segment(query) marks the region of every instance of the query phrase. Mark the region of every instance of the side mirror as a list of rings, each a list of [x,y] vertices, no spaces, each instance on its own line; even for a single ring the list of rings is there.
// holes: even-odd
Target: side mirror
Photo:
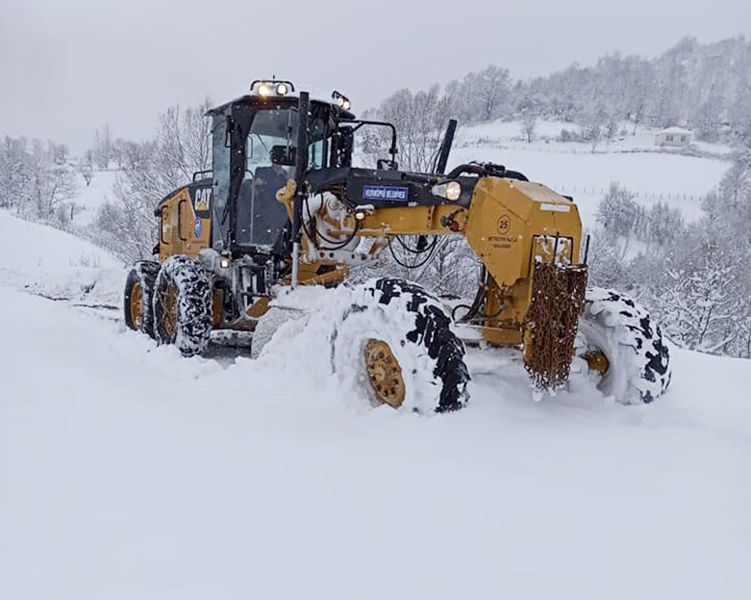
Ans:
[[[397,161],[389,159],[377,159],[377,170],[398,170],[398,165]]]
[[[296,166],[296,161],[297,155],[296,148],[288,146],[276,145],[270,149],[270,158],[272,163],[292,167]]]

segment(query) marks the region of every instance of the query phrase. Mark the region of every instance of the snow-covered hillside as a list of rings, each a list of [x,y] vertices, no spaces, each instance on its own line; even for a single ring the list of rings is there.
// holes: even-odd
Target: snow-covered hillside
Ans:
[[[652,405],[627,407],[606,402],[582,374],[572,375],[570,390],[535,403],[518,355],[507,351],[469,349],[471,404],[460,413],[431,417],[368,407],[364,398],[344,396],[333,378],[309,358],[323,349],[286,343],[284,354],[268,352],[259,360],[231,355],[188,359],[124,327],[118,306],[126,273],[100,251],[75,238],[0,213],[0,320],[3,386],[0,401],[0,599],[195,598],[593,598],[747,598],[751,593],[751,364],[674,350],[671,391]]]
[[[24,221],[16,218],[6,211],[0,211],[0,283],[53,299],[64,298],[92,304],[120,304],[125,275],[119,262],[101,249],[82,239],[38,223]]]
[[[113,188],[117,179],[117,171],[113,170],[108,170],[104,171],[95,171],[89,185],[85,185],[82,179],[79,181],[78,192],[74,199],[77,209],[77,213],[72,221],[74,225],[80,227],[88,225],[94,221],[98,208],[108,202],[111,203],[116,203],[116,197]]]

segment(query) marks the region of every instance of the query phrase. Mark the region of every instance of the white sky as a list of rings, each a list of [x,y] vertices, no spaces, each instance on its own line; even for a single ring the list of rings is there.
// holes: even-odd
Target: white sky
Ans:
[[[95,129],[108,123],[113,135],[139,141],[152,136],[158,114],[174,104],[192,105],[209,96],[216,104],[243,94],[252,79],[270,75],[342,91],[351,97],[356,112],[374,105],[398,89],[408,87],[417,90],[436,82],[442,83],[493,64],[509,68],[513,77],[525,79],[559,70],[576,61],[583,65],[593,64],[599,56],[616,51],[650,57],[662,53],[686,35],[697,36],[703,44],[741,34],[751,37],[751,4],[745,0],[641,0],[614,3],[606,0],[527,0],[516,3],[485,0],[445,7],[419,0],[335,2],[330,0],[277,2],[226,0],[0,0],[0,135],[27,136],[66,142],[75,153],[88,147]]]

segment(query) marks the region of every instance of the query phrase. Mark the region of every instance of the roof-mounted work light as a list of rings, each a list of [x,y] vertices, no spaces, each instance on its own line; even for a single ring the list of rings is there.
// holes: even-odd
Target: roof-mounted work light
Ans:
[[[281,96],[285,96],[294,91],[295,89],[294,85],[289,81],[285,80],[278,80],[272,79],[270,80],[254,80],[250,87],[250,91],[262,97],[268,97],[274,95]]]
[[[349,110],[351,106],[350,100],[345,96],[339,92],[335,90],[332,94],[332,98],[333,98],[336,104],[345,110]]]

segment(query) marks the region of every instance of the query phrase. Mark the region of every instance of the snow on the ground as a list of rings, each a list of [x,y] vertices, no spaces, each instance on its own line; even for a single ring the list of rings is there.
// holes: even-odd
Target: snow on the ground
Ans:
[[[590,144],[556,142],[555,138],[563,128],[571,130],[575,125],[556,122],[540,122],[538,138],[529,144],[521,140],[521,123],[499,121],[460,129],[449,160],[449,168],[470,161],[493,162],[524,173],[532,180],[544,184],[562,194],[573,196],[579,206],[585,228],[594,229],[597,207],[612,183],[617,183],[637,195],[635,200],[648,208],[660,201],[681,210],[687,223],[701,218],[701,198],[717,186],[731,164],[723,160],[680,155],[676,150],[661,150],[653,146],[653,131],[642,130],[635,136],[628,134],[608,144],[604,141],[598,145],[593,154]],[[702,148],[720,155],[726,155],[730,150],[724,146],[704,144]]]
[[[66,282],[69,289],[93,277],[65,266],[76,261],[83,247],[59,232],[23,223],[0,211],[2,386],[0,397],[0,598],[27,599],[384,598],[413,598],[742,599],[751,596],[751,393],[751,363],[673,350],[674,380],[669,393],[648,407],[607,404],[586,379],[573,374],[570,390],[535,403],[517,352],[471,349],[467,360],[473,373],[470,407],[456,414],[423,417],[386,408],[369,409],[365,398],[343,397],[335,379],[310,357],[329,350],[291,343],[269,348],[259,360],[230,356],[183,359],[173,347],[157,347],[151,340],[125,328],[119,310],[94,310],[69,302],[54,302],[29,292]],[[112,268],[121,277],[93,276],[104,297],[121,296],[125,271]],[[94,270],[108,271],[111,263],[102,258]]]
[[[86,185],[81,177],[78,188],[78,192],[73,200],[77,207],[77,211],[73,219],[73,225],[79,227],[84,227],[91,224],[96,217],[98,208],[106,203],[114,203],[116,200],[113,189],[117,176],[117,170],[98,170],[93,172],[93,176],[89,185]]]
[[[0,209],[0,282],[51,298],[76,300],[90,304],[119,304],[121,300],[125,276],[121,263],[105,251],[85,240],[38,223],[21,220]]]
[[[581,134],[581,127],[573,122],[538,120],[531,143],[527,143],[522,121],[495,121],[461,127],[456,135],[458,143],[467,145],[501,143],[526,147],[534,147],[582,153],[591,152],[591,143],[579,142],[559,142],[562,131],[566,130],[571,134]],[[655,145],[655,136],[660,130],[642,126],[638,126],[634,132],[633,123],[623,123],[612,140],[602,139],[596,146],[597,152],[629,152],[633,151],[656,152],[681,152],[681,148],[668,146],[659,147]],[[704,152],[720,156],[732,153],[732,148],[724,144],[693,140],[691,145]]]

